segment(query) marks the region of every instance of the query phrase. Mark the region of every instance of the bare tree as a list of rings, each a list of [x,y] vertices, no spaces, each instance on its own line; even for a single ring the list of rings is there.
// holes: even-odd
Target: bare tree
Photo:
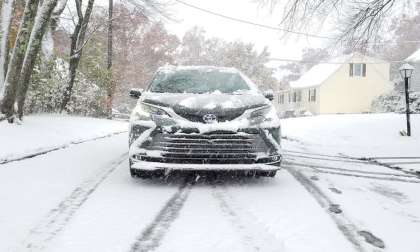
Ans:
[[[285,1],[275,0],[257,0],[261,5],[272,7],[282,2],[284,10],[283,16],[280,23],[287,29],[306,29],[313,25],[315,19],[322,23],[329,18],[334,18],[339,32],[334,37],[336,41],[344,43],[348,47],[357,48],[365,48],[370,42],[375,40],[378,33],[383,27],[385,20],[396,5],[405,2],[410,2],[410,0],[399,1],[393,0],[289,0]]]
[[[85,44],[85,39],[89,22],[93,9],[94,0],[89,0],[84,15],[82,9],[82,0],[75,0],[78,19],[78,21],[74,29],[73,33],[71,37],[70,55],[69,68],[69,81],[67,86],[64,92],[61,107],[61,111],[65,110],[67,105],[70,100],[76,76],[77,69],[79,65],[82,54],[83,48]]]
[[[0,94],[3,97],[1,106],[1,111],[9,120],[13,122],[14,106],[22,65],[26,51],[35,16],[37,12],[39,0],[27,0],[23,16],[13,51],[12,56],[10,60],[9,65],[4,84],[4,88],[2,94]]]
[[[60,17],[64,11],[67,4],[68,0],[59,0],[57,6],[53,12],[50,23],[50,26],[53,33],[56,30]]]
[[[10,28],[12,17],[13,8],[14,0],[4,0],[1,6],[0,27],[0,92],[2,92],[4,81],[5,75],[7,71],[7,62],[9,47],[8,47]]]
[[[48,1],[44,1],[40,12],[39,12],[35,21],[34,27],[29,40],[28,47],[23,63],[23,66],[20,75],[19,83],[17,93],[18,116],[21,120],[23,116],[23,111],[26,95],[30,82],[30,78],[32,74],[36,59],[40,50],[43,38],[48,26],[53,10],[54,10],[58,0],[52,0]]]
[[[38,12],[39,0],[27,0],[18,33],[13,50],[12,56],[10,60],[5,80],[5,86],[4,91],[2,94],[4,98],[1,105],[1,112],[5,115],[9,122],[14,122],[14,109],[17,93],[20,88],[27,89],[27,86],[19,87],[22,85],[28,85],[30,77],[32,73],[35,61],[41,46],[42,40],[46,30],[53,11],[56,5],[58,0],[43,0],[41,6],[41,10]]]
[[[107,114],[108,118],[112,118],[112,110],[113,96],[115,88],[115,87],[112,76],[112,68],[113,46],[113,13],[114,5],[113,0],[109,0],[108,19],[108,34],[107,39],[108,37],[107,50],[107,67],[109,75],[109,82],[107,88],[107,103],[106,101],[107,109]]]

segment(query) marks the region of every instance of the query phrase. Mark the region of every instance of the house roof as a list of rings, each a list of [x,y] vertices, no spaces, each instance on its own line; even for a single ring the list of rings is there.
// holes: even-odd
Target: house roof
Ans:
[[[332,63],[321,63],[314,66],[296,81],[289,82],[292,88],[304,88],[321,85],[326,79],[338,70],[347,59],[351,57],[349,54],[345,56],[336,58],[328,60]]]
[[[366,62],[381,63],[387,63],[386,61],[376,58],[374,58],[357,53],[353,53],[351,54],[329,59],[327,63],[321,63],[314,66],[296,81],[290,82],[290,88],[304,88],[313,87],[321,85],[324,81],[337,71],[343,64],[351,63],[353,59],[357,62],[361,62],[368,63]]]
[[[407,58],[406,57],[405,61],[412,62],[419,62],[420,60],[420,49],[419,49],[416,51]]]

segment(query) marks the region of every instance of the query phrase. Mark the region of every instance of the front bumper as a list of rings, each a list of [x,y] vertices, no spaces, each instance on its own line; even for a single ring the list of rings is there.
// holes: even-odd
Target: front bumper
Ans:
[[[178,170],[187,171],[262,171],[267,172],[272,171],[276,171],[280,169],[280,161],[275,163],[263,164],[228,164],[230,165],[222,164],[179,164],[167,163],[155,162],[141,161],[133,162],[132,169],[148,171],[161,171],[165,173],[169,171],[174,171]]]
[[[133,125],[131,131],[130,161],[132,169],[145,170],[165,170],[216,171],[224,170],[247,171],[251,170],[258,171],[274,171],[280,169],[280,165],[282,158],[279,152],[279,128],[267,129],[261,129],[255,128],[243,129],[238,132],[221,131],[209,132],[202,134],[186,129],[174,132],[169,132],[158,126],[145,137],[144,132],[149,131],[143,126]],[[134,139],[142,139],[140,142]]]

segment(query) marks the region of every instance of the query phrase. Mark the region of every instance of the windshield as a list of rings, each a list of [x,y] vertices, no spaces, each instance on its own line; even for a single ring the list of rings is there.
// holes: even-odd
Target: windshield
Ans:
[[[193,93],[197,94],[218,92],[225,93],[233,93],[250,90],[250,87],[238,72],[230,72],[214,69],[216,70],[206,70],[206,71],[195,69],[193,70],[161,71],[157,74],[152,83],[150,89],[152,92],[165,93]]]

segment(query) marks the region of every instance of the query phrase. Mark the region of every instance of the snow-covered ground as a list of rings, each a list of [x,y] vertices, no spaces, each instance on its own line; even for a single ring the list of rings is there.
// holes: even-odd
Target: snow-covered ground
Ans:
[[[114,121],[82,117],[73,117],[61,115],[34,115],[25,117],[23,125],[12,125],[4,121],[0,122],[0,163],[25,157],[30,155],[57,149],[64,148],[70,145],[97,138],[104,137],[110,134],[114,134],[127,131],[128,127],[127,123],[119,121]]]
[[[396,136],[387,139],[398,139],[398,122],[390,123],[399,115],[338,115],[283,120],[285,159],[284,167],[275,178],[245,179],[226,178],[217,180],[175,178],[167,180],[147,180],[131,179],[128,170],[127,133],[115,134],[127,129],[127,123],[96,119],[49,116],[28,117],[24,125],[0,125],[12,134],[7,136],[23,145],[33,132],[37,132],[36,139],[43,141],[28,151],[89,139],[90,140],[26,159],[0,164],[0,251],[232,251],[323,251],[388,251],[405,252],[418,251],[418,235],[420,231],[420,200],[418,196],[420,180],[413,174],[350,158],[338,154],[361,156],[384,154],[379,152],[370,152],[369,146],[377,146],[357,134],[361,128],[368,127],[388,132],[395,130],[373,126],[382,119],[388,127],[396,127]],[[5,151],[10,143],[19,154],[24,153],[18,143],[1,141],[0,148]],[[380,133],[375,132],[370,135],[380,139]],[[399,147],[409,149],[408,143]],[[352,143],[346,148],[343,143]],[[109,137],[97,138],[105,134]],[[416,116],[413,125],[419,120]],[[19,129],[21,134],[14,135]],[[334,128],[337,124],[343,128]]]
[[[405,116],[397,114],[364,114],[362,115],[327,115],[311,117],[287,119],[282,121],[283,128],[285,167],[291,171],[309,179],[315,190],[320,192],[342,211],[341,215],[352,221],[355,230],[369,232],[363,234],[379,245],[383,244],[386,251],[418,251],[417,237],[420,233],[420,198],[418,194],[420,187],[419,175],[410,171],[420,171],[420,115],[413,115],[412,119],[413,137],[404,137],[399,135],[399,131],[405,128]],[[351,157],[384,157],[378,160],[380,164],[356,159]],[[386,157],[417,157],[417,159],[386,159]],[[402,167],[403,171],[391,168]],[[400,162],[391,165],[390,162]]]
[[[406,129],[406,123],[405,114],[390,114],[365,114],[343,115],[326,115],[310,117],[293,118],[282,120],[282,133],[283,137],[292,141],[299,142],[304,142],[306,148],[319,153],[336,154],[340,154],[360,158],[374,158],[381,162],[408,169],[420,170],[420,114],[411,115],[412,137],[401,136],[399,132]],[[289,146],[293,151],[293,144]]]

